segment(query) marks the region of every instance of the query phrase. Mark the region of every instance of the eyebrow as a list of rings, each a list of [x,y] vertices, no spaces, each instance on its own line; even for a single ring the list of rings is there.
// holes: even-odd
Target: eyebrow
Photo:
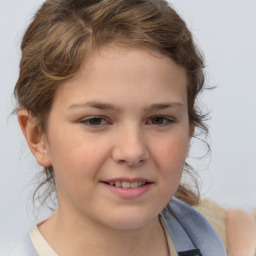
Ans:
[[[96,101],[90,101],[92,102],[79,103],[77,104],[73,104],[67,108],[70,110],[80,108],[84,108],[89,107],[98,109],[103,110],[110,110],[115,111],[117,112],[122,110],[122,108],[113,104]],[[145,112],[151,110],[161,110],[171,108],[183,108],[184,106],[184,104],[180,102],[166,102],[162,103],[157,103],[149,105],[149,106],[144,108],[144,110]]]
[[[159,110],[171,108],[181,108],[185,105],[179,102],[172,102],[170,103],[159,103],[153,104],[149,106],[144,109],[145,111],[152,110]]]
[[[111,110],[118,111],[120,108],[110,103],[99,102],[97,101],[91,101],[93,102],[88,102],[76,104],[74,104],[67,108],[69,109],[72,110],[70,109],[82,108],[89,107],[98,109],[103,110]]]

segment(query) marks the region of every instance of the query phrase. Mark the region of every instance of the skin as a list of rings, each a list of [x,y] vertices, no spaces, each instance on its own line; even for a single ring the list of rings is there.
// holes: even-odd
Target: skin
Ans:
[[[251,215],[244,211],[239,209],[227,209],[227,225],[226,229],[228,246],[228,252],[230,256],[241,256],[245,255],[247,256],[251,256],[255,255],[256,243],[256,228],[255,219]]]
[[[189,121],[187,107],[186,71],[169,58],[158,53],[139,48],[127,49],[116,46],[109,46],[103,48],[84,64],[75,76],[62,84],[57,91],[49,117],[46,133],[41,133],[36,124],[36,119],[26,110],[21,110],[18,115],[20,125],[30,148],[39,164],[43,166],[53,165],[56,178],[56,186],[59,204],[57,211],[39,227],[40,232],[59,255],[92,255],[169,255],[164,234],[158,219],[159,214],[167,204],[178,188],[189,146],[189,141],[194,130]],[[120,197],[108,189],[102,181],[121,178],[127,179],[142,178],[151,182],[148,190],[140,196],[130,199]]]

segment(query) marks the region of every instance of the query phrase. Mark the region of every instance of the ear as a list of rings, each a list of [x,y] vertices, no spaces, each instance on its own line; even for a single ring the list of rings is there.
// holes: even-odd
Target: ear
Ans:
[[[42,166],[47,167],[51,166],[51,162],[50,158],[49,149],[46,136],[41,130],[37,123],[37,118],[32,115],[28,110],[24,109],[23,109],[18,112],[18,121],[24,136],[31,151],[38,163]]]

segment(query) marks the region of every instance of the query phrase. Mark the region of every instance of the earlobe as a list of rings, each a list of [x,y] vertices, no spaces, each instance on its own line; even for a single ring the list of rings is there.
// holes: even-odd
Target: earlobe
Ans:
[[[39,164],[42,166],[47,167],[51,166],[51,162],[50,157],[47,140],[45,134],[42,133],[40,127],[39,127],[37,122],[37,118],[32,115],[28,110],[24,109],[23,109],[18,112],[18,121],[24,136],[31,151],[34,156]]]

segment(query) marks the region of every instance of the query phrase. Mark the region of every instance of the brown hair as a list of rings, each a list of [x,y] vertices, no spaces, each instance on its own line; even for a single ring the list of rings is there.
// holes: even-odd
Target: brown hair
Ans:
[[[37,117],[41,130],[45,131],[47,127],[47,118],[51,108],[56,89],[61,86],[61,82],[75,75],[88,56],[104,45],[113,43],[120,44],[126,47],[145,47],[158,51],[171,58],[186,69],[188,81],[187,89],[189,122],[207,134],[207,128],[204,122],[204,116],[196,106],[195,102],[198,95],[202,90],[204,85],[204,76],[203,72],[204,62],[185,23],[175,11],[165,0],[48,0],[41,7],[35,15],[34,19],[25,33],[21,46],[22,54],[19,77],[15,89],[15,96],[18,102],[17,112],[23,108],[29,110],[33,116]],[[35,191],[34,198],[40,187],[46,185],[50,187],[42,194],[43,202],[55,192],[54,173],[52,166],[43,170],[45,178]],[[176,194],[177,197],[191,205],[197,204],[199,200],[199,194],[181,184]],[[185,169],[189,172],[189,166],[185,163]]]

